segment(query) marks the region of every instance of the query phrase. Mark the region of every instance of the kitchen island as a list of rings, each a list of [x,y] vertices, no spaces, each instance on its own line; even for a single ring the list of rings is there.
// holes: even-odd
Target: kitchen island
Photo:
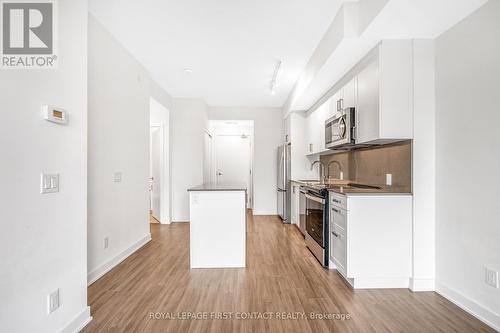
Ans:
[[[233,268],[246,267],[246,184],[220,184],[208,183],[188,189],[190,202],[190,268]]]

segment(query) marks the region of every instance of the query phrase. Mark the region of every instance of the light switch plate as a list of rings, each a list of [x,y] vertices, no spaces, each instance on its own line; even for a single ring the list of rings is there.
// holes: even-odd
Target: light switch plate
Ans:
[[[46,174],[42,173],[41,175],[40,192],[42,194],[50,193],[54,193],[59,191],[59,174]]]
[[[48,305],[47,303],[48,309],[48,314],[50,314],[56,310],[60,305],[59,289],[57,289],[57,290],[51,293],[48,297]]]

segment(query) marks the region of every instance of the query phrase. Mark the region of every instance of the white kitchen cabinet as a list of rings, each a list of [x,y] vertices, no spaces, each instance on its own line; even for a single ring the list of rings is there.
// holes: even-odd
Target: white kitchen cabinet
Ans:
[[[363,144],[369,143],[374,144],[384,144],[413,138],[413,97],[412,46],[411,41],[384,41],[371,52],[357,67],[358,72],[356,80],[357,89],[356,114],[356,143]]]
[[[352,107],[356,107],[357,101],[357,90],[356,83],[357,79],[353,78],[341,89],[342,107],[345,108]]]
[[[288,117],[284,119],[283,124],[283,134],[284,132],[283,141],[284,143],[288,143],[291,142],[291,115],[288,115]]]
[[[342,195],[330,191],[330,250],[331,268],[336,268],[341,275],[355,288],[408,288],[411,274],[412,211],[412,195]]]
[[[289,131],[288,138],[291,145],[291,179],[298,180],[316,179],[318,176],[314,170],[310,170],[310,161],[307,156],[308,152],[306,145],[309,141],[307,137],[307,124],[308,118],[304,112],[293,112],[288,115]]]
[[[325,136],[324,132],[325,122],[328,119],[331,112],[330,104],[327,101],[307,116],[306,124],[307,128],[307,132],[306,149],[308,155],[317,154],[327,151],[325,144]]]

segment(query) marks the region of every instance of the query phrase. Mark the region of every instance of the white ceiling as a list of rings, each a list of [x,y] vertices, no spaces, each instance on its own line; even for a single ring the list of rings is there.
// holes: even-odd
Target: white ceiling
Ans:
[[[140,0],[90,0],[90,12],[143,64],[157,82],[170,94],[175,97],[203,98],[210,106],[246,106],[279,107],[283,105],[302,70],[339,9],[342,0]],[[269,86],[277,60],[283,61],[277,94],[271,96]],[[185,74],[183,68],[192,68],[193,74]]]

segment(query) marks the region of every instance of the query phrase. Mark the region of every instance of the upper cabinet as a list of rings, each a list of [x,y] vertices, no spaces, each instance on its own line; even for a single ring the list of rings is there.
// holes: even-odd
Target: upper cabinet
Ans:
[[[356,127],[356,143],[363,144],[383,144],[413,138],[413,79],[412,48],[411,41],[384,41],[358,65],[359,70],[356,76],[357,84]]]
[[[325,120],[329,118],[332,113],[331,108],[331,103],[327,102],[318,107],[314,112],[307,116],[306,121],[306,151],[308,155],[317,154],[327,151],[325,147]]]
[[[330,97],[315,110],[309,114],[306,120],[306,151],[308,155],[323,153],[330,150],[325,148],[324,127],[325,121],[339,111],[352,106],[356,109],[356,119],[355,138],[356,144],[384,144],[413,138],[413,78],[412,45],[411,41],[401,40],[383,41],[362,60],[331,90]]]
[[[291,116],[289,115],[283,122],[283,130],[284,128],[283,135],[284,133],[283,141],[284,143],[288,143],[291,142]]]

